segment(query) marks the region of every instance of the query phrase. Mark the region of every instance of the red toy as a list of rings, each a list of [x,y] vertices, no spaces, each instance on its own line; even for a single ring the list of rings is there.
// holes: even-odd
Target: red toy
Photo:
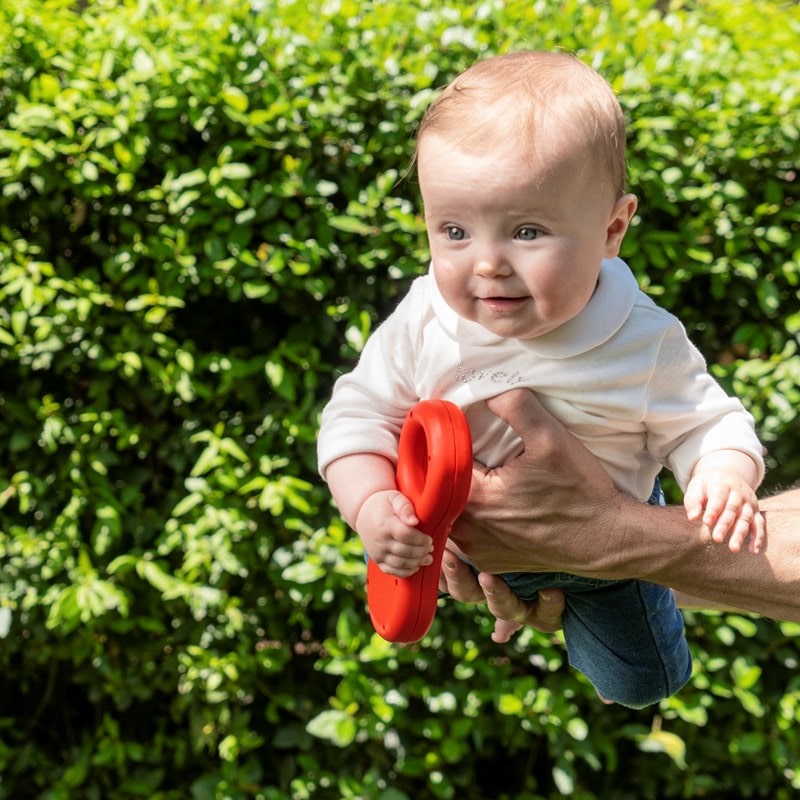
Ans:
[[[372,561],[368,562],[367,585],[367,600],[373,625],[380,636],[390,642],[407,643],[419,641],[430,628],[435,614],[442,554],[453,523],[465,506],[469,493],[472,470],[472,445],[470,432],[464,413],[452,402],[441,400],[424,400],[416,404],[408,413],[400,435],[396,476],[398,489],[412,502],[419,521],[418,529],[434,538],[433,562],[405,579],[387,575]]]

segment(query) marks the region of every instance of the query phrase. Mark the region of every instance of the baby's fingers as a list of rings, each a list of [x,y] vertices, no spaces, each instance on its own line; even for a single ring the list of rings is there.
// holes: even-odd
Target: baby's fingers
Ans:
[[[744,506],[741,510],[741,512],[733,525],[729,542],[729,548],[731,552],[738,553],[741,549],[751,530],[752,520],[752,511],[749,506]]]
[[[396,539],[387,544],[386,550],[379,562],[382,570],[388,574],[392,574],[401,577],[407,577],[414,573],[418,568],[432,564],[433,560],[432,552],[433,548],[431,537],[418,532],[413,532],[404,535],[402,540]]]
[[[403,558],[420,560],[432,553],[433,549],[433,538],[413,528],[403,527],[392,531],[392,540],[388,546],[389,552]]]
[[[693,522],[702,518],[706,499],[705,488],[702,481],[694,480],[689,483],[683,500],[688,519]]]
[[[405,525],[411,527],[415,527],[419,524],[419,520],[415,513],[414,508],[410,500],[402,494],[398,492],[391,499],[392,510],[399,520]]]
[[[709,495],[703,517],[703,522],[710,530],[713,541],[719,543],[724,541],[727,535],[739,516],[740,504],[726,492],[716,492]]]
[[[750,526],[750,552],[755,555],[760,553],[763,547],[766,536],[766,527],[764,517],[760,511],[756,511]]]

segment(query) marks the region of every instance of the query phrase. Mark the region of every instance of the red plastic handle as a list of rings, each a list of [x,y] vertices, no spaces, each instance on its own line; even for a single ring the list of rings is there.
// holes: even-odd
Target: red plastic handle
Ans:
[[[382,638],[392,642],[415,642],[421,639],[429,629],[435,614],[442,554],[453,523],[465,506],[469,493],[472,470],[472,445],[469,427],[462,411],[451,402],[442,400],[424,400],[416,404],[408,413],[401,432],[396,473],[398,489],[412,501],[419,522],[418,529],[434,538],[433,562],[407,578],[385,575],[373,561],[369,560],[367,578],[367,597],[370,614],[375,629]]]

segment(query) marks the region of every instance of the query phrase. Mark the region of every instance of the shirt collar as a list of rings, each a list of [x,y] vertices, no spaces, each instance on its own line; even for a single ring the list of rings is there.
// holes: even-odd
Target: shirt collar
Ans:
[[[596,290],[588,303],[577,316],[550,332],[530,339],[515,340],[519,346],[539,356],[556,359],[572,357],[588,351],[607,341],[621,328],[633,309],[639,290],[636,279],[625,262],[618,258],[603,260]],[[429,270],[432,306],[435,313],[446,334],[457,341],[478,346],[492,346],[504,341],[503,337],[493,334],[477,323],[463,319],[446,303],[437,286],[432,264]]]

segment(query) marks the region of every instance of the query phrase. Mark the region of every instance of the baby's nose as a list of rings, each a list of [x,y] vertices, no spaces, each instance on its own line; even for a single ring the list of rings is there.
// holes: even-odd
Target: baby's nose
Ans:
[[[507,275],[511,273],[510,266],[502,253],[501,249],[487,249],[480,253],[475,263],[475,273],[482,277],[493,277]]]

